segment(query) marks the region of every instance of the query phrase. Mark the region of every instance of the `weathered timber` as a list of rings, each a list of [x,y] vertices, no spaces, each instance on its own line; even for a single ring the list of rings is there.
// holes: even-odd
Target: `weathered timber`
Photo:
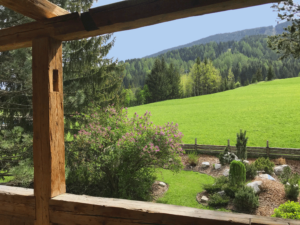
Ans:
[[[64,137],[63,93],[62,70],[62,46],[61,42],[50,38],[41,38],[33,41],[32,55],[33,93],[33,128],[34,132],[33,141],[34,167],[34,194],[36,198],[36,224],[46,225],[49,224],[49,215],[48,206],[50,198],[65,193],[66,189],[65,184],[65,160]],[[58,91],[54,91],[54,87],[58,87]],[[54,74],[58,75],[55,80]]]
[[[292,220],[286,220],[256,216],[245,214],[237,214],[198,209],[186,207],[145,202],[124,200],[120,199],[100,198],[94,197],[73,195],[69,194],[63,194],[50,200],[50,220],[52,223],[63,224],[77,224],[79,225],[88,224],[92,225],[97,224],[142,224],[156,224],[173,225],[190,224],[225,225],[234,223],[235,224],[249,224],[253,220],[257,224],[288,224],[288,222]]]
[[[10,224],[8,225],[15,224],[33,224],[35,217],[35,199],[33,195],[33,189],[29,189],[13,187],[6,186],[0,185],[0,224]]]
[[[184,0],[176,0],[176,5],[173,0],[133,0],[131,1],[124,1],[113,4],[92,9],[89,12],[96,25],[99,29],[91,31],[86,31],[79,14],[71,14],[47,19],[42,22],[36,22],[25,24],[10,28],[0,30],[0,51],[4,51],[11,50],[23,47],[30,47],[33,39],[43,37],[49,36],[62,41],[75,40],[104,34],[138,28],[165,22],[183,18],[236,9],[276,2],[279,0],[214,0],[206,1]]]
[[[16,12],[28,17],[36,20],[40,20],[54,17],[64,15],[70,13],[68,11],[46,0],[33,0],[35,1],[29,0],[0,0],[0,4]]]

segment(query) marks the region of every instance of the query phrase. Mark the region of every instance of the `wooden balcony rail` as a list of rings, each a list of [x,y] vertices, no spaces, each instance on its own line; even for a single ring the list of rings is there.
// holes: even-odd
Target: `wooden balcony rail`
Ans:
[[[244,225],[248,224],[255,225],[265,225],[269,224],[276,225],[300,225],[300,221],[290,220],[285,220],[277,218],[270,218],[245,214],[231,213],[185,207],[172,205],[168,205],[148,202],[134,201],[119,199],[105,198],[85,196],[81,196],[70,194],[63,194],[53,198],[49,202],[49,208],[50,222],[54,225],[67,225],[71,224],[82,225],[98,225],[102,224],[109,225],[117,225],[121,224],[132,225],[140,224],[155,225],[161,224],[168,225],[191,225],[195,224],[212,225],[220,225],[239,224]],[[29,189],[14,187],[0,185],[0,225],[33,225],[35,218],[35,198],[33,195],[33,189]]]

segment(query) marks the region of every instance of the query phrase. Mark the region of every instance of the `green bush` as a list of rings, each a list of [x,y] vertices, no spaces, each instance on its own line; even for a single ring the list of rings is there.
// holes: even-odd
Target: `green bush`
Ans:
[[[282,173],[279,177],[280,181],[284,184],[286,184],[291,177],[292,176],[292,172],[290,167],[288,165],[286,168],[285,166]]]
[[[243,163],[239,161],[234,161],[236,160],[232,161],[230,165],[229,178],[230,184],[234,186],[239,186],[243,184],[246,180],[246,171],[245,167]]]
[[[257,170],[261,171],[264,170],[265,172],[266,173],[271,175],[272,173],[273,175],[273,172],[275,164],[272,162],[271,162],[269,158],[268,158],[261,157],[257,159],[254,164],[257,169]]]
[[[288,179],[288,183],[285,184],[285,193],[287,198],[290,199],[297,200],[297,199],[299,195],[299,183],[300,179],[299,175],[295,173],[296,174],[292,174],[290,178]]]
[[[246,178],[249,179],[254,179],[257,175],[257,169],[253,163],[252,164],[244,163],[246,171]]]
[[[216,179],[214,183],[215,184],[205,184],[202,186],[204,190],[205,190],[210,194],[211,194],[221,191],[223,186],[229,181],[227,177],[222,176],[217,178]]]
[[[11,185],[16,186],[28,188],[33,188],[34,170],[33,163],[31,159],[27,159],[20,162],[19,165],[11,169],[11,173],[14,178],[10,183]]]
[[[224,165],[229,164],[234,160],[235,160],[235,155],[234,157],[233,153],[229,152],[228,146],[226,146],[226,149],[225,147],[224,152],[219,154],[219,158],[220,164],[224,166]]]
[[[236,194],[239,188],[237,186],[233,186],[229,184],[225,184],[227,185],[224,185],[222,189],[225,191],[226,195],[232,198],[235,198],[235,194]]]
[[[228,203],[230,199],[228,198],[230,197],[225,196],[221,196],[217,193],[216,193],[212,195],[211,195],[208,202],[208,205],[212,207],[226,206]]]
[[[286,219],[295,219],[300,220],[300,206],[299,202],[297,202],[289,201],[279,206],[278,208],[274,209],[274,213],[272,216],[272,217],[276,217]]]
[[[235,195],[235,198],[233,202],[236,209],[242,211],[246,211],[250,212],[257,208],[259,206],[258,197],[259,196],[256,196],[252,188],[250,187],[245,186],[240,189],[239,189]]]
[[[80,122],[80,130],[78,134],[74,135],[74,139],[67,149],[66,154],[66,162],[68,171],[67,182],[67,191],[76,194],[84,194],[96,196],[128,199],[135,200],[149,200],[151,196],[151,187],[155,179],[155,172],[156,168],[163,168],[166,166],[171,170],[178,173],[182,167],[180,156],[182,154],[181,141],[183,134],[179,132],[177,124],[169,123],[164,126],[154,126],[150,121],[150,111],[141,116],[135,114],[133,118],[129,118],[127,114],[127,110],[117,110],[111,106],[104,109],[94,106],[89,108],[88,114],[77,114],[72,117]]]
[[[236,89],[237,88],[241,86],[240,82],[238,80],[235,84]]]
[[[237,157],[242,160],[247,159],[247,149],[246,144],[247,146],[248,137],[246,137],[246,131],[244,132],[243,133],[241,129],[239,134],[238,132],[237,135],[237,141],[236,145],[237,151]]]
[[[192,166],[196,166],[198,162],[199,157],[198,157],[197,153],[193,152],[191,153],[189,153],[188,156],[188,163]]]

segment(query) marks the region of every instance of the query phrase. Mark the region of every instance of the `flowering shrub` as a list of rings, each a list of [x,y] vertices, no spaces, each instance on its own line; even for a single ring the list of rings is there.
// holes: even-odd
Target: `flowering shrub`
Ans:
[[[141,200],[149,199],[151,186],[155,179],[155,168],[159,168],[167,167],[173,171],[177,172],[183,167],[179,156],[183,151],[180,145],[183,134],[179,132],[177,124],[169,123],[164,126],[154,126],[150,120],[151,112],[146,112],[142,117],[135,113],[133,118],[128,118],[126,109],[116,110],[112,105],[104,109],[94,108],[87,114],[78,114],[74,116],[84,124],[78,134],[74,135],[74,139],[67,152],[67,164],[68,168],[67,187],[68,191],[78,194],[87,194],[106,197],[114,197]]]

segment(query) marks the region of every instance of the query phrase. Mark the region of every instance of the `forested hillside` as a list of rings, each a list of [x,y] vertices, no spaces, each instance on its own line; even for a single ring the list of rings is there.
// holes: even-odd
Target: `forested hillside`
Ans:
[[[267,46],[267,36],[258,35],[254,36],[245,37],[239,41],[232,41],[216,43],[217,42],[211,42],[207,44],[203,44],[171,51],[159,56],[159,59],[163,57],[167,65],[173,64],[174,67],[178,69],[181,75],[189,74],[198,56],[202,62],[205,58],[212,61],[215,68],[219,70],[222,78],[226,78],[230,68],[234,75],[235,82],[239,81],[243,86],[251,82],[254,75],[260,70],[262,75],[262,79],[265,80],[269,69],[271,68],[275,75],[275,78],[286,78],[298,76],[300,69],[300,61],[291,57],[281,61],[277,59],[280,57]],[[127,61],[120,63],[125,64],[124,77],[124,81],[123,81],[125,88],[132,87],[143,87],[145,83],[147,75],[151,73],[156,58],[144,58],[140,59],[125,60]]]

